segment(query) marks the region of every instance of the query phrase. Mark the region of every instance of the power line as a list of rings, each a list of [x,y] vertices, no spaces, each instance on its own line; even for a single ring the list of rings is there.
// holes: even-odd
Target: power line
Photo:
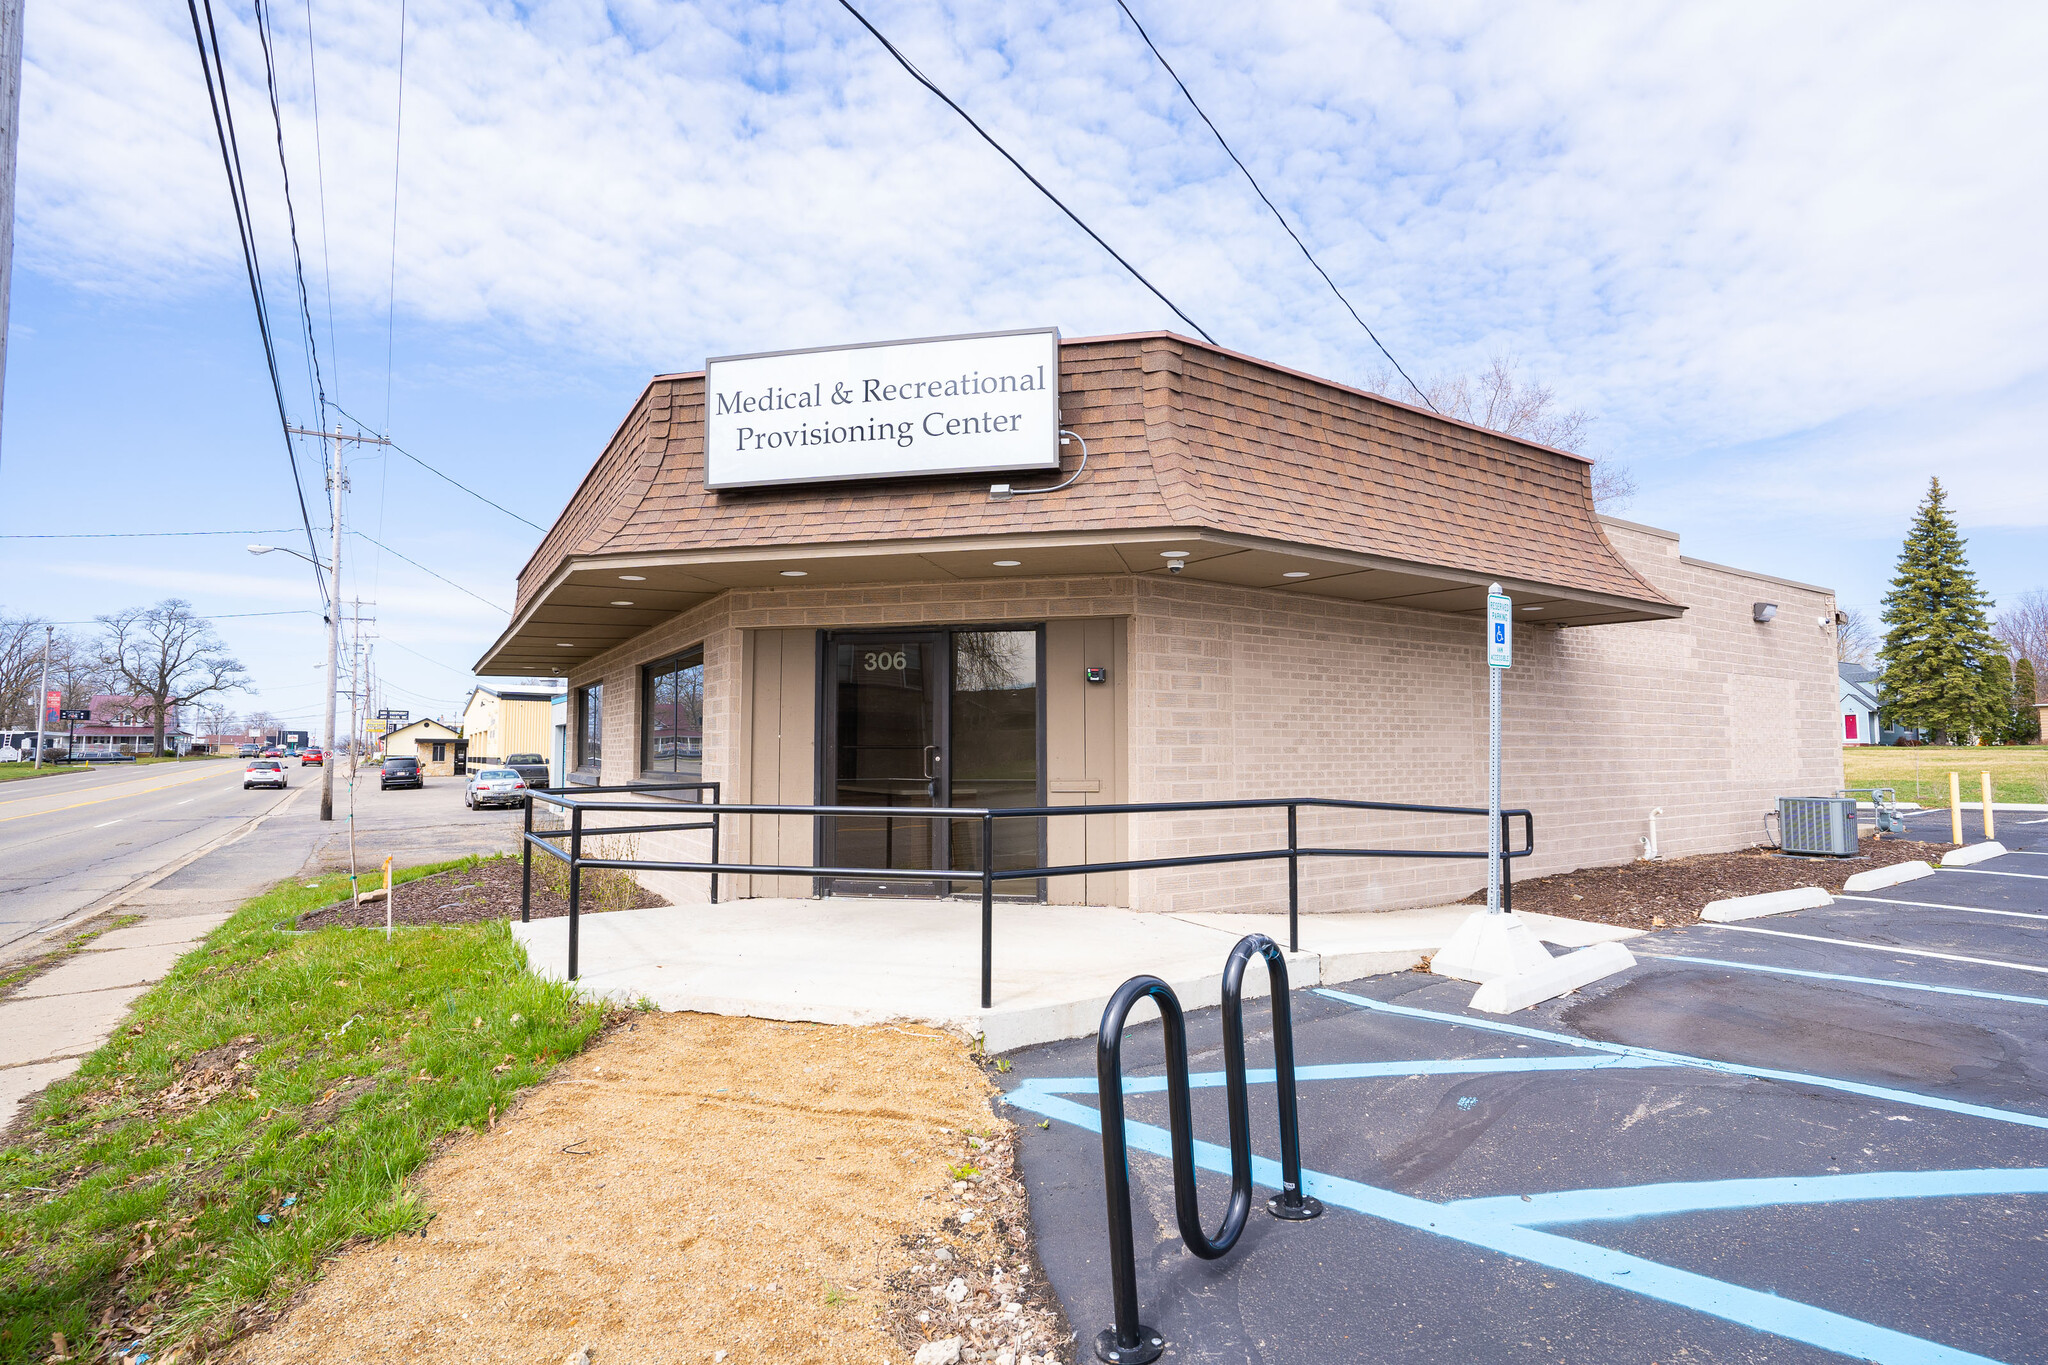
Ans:
[[[1150,51],[1175,82],[1183,95],[1251,185],[1255,192],[1277,219],[1308,261],[1387,360],[1433,412],[1437,411],[1427,395],[1406,372],[1311,253],[1301,238],[1234,151],[1150,37],[1125,0],[1116,0],[1120,8],[1136,29]]]
[[[486,598],[396,551],[358,530],[350,529],[345,533],[359,537],[416,568],[499,611],[509,613],[509,609]]]
[[[316,163],[316,182],[322,234],[323,276],[327,318],[330,337],[330,361],[335,370],[337,393],[341,387],[339,356],[333,317],[330,245],[324,186],[324,162],[317,82],[317,63],[311,0],[305,0],[310,86],[315,139]]]
[[[70,539],[93,538],[134,538],[196,536],[263,535],[285,534],[294,528],[270,528],[261,530],[164,531],[117,533],[0,533],[0,539]]]
[[[296,230],[296,219],[284,143],[269,13],[261,0],[255,0],[254,9],[259,40],[264,55],[267,92],[273,120],[301,317],[304,330],[309,377],[317,410],[323,425],[326,401],[300,247]]]
[[[1213,346],[1217,344],[1212,336],[1195,322],[1055,195],[984,129],[956,102],[927,77],[900,51],[848,0],[840,0],[841,6],[851,13],[910,75],[947,105],[1036,188],[1178,317]]]
[[[224,165],[267,366],[316,581],[323,607],[327,604],[327,588],[318,565],[318,551],[296,459],[263,287],[245,183],[241,175],[238,140],[234,133],[225,72],[209,0],[205,0],[206,18],[203,30],[197,0],[187,1]]]
[[[428,471],[469,495],[520,522],[544,533],[547,529],[492,500],[474,489],[467,486],[393,442],[389,442],[391,448]],[[367,425],[336,403],[336,410],[362,425]]]
[[[392,208],[390,260],[387,302],[387,369],[385,399],[385,425],[389,427],[395,328],[395,265],[399,207],[400,175],[402,164],[402,129],[405,46],[407,11],[405,0],[401,0],[397,80],[397,99],[394,144],[393,204]]]
[[[414,650],[400,642],[387,636],[383,638],[383,642],[394,646],[422,660],[442,668],[468,676],[472,676],[472,670],[446,664]]]

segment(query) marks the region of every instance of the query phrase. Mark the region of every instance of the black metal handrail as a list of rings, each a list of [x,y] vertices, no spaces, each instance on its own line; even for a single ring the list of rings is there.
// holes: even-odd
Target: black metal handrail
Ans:
[[[720,801],[718,782],[532,789],[525,807],[521,920],[529,920],[532,852],[536,848],[569,864],[568,977],[578,979],[581,870],[589,868],[709,874],[711,901],[716,904],[720,874],[732,874],[903,880],[908,874],[927,881],[978,885],[981,905],[980,997],[982,1009],[992,1008],[994,888],[997,882],[1284,860],[1288,863],[1288,950],[1299,951],[1299,866],[1308,857],[1486,859],[1487,850],[1437,850],[1300,846],[1297,819],[1301,808],[1488,817],[1487,809],[1318,797],[1291,797],[1099,805],[987,808],[821,805],[727,804]],[[993,866],[995,820],[1147,814],[1200,814],[1224,811],[1285,809],[1287,845],[1279,848],[1002,869]],[[732,863],[719,860],[720,817],[755,815],[819,818],[858,816],[979,821],[981,865],[978,869],[916,869],[776,863]],[[706,830],[711,834],[709,861],[584,857],[583,837]],[[699,793],[692,812],[709,818],[690,823],[664,822],[585,831],[585,812],[647,813],[649,796],[684,791]],[[1534,853],[1533,814],[1525,808],[1501,811],[1503,908],[1512,909],[1511,860]],[[536,799],[568,812],[568,825],[556,830],[534,830],[532,822]],[[1510,821],[1522,820],[1524,847],[1510,848]],[[590,800],[591,795],[632,795],[636,800]],[[554,841],[567,841],[567,853]]]
[[[1121,1050],[1128,1014],[1141,999],[1152,998],[1160,1012],[1167,1072],[1169,1124],[1177,1222],[1182,1239],[1192,1253],[1205,1260],[1219,1259],[1232,1249],[1246,1227],[1252,1198],[1252,1163],[1243,1007],[1243,975],[1253,956],[1264,956],[1269,977],[1282,1181],[1282,1190],[1267,1202],[1269,1213],[1288,1222],[1310,1219],[1323,1213],[1322,1203],[1303,1194],[1289,984],[1284,954],[1268,936],[1254,933],[1238,941],[1227,960],[1221,990],[1232,1192],[1215,1238],[1206,1235],[1201,1215],[1193,1150],[1189,1065],[1184,1012],[1172,987],[1156,976],[1137,976],[1124,983],[1107,1002],[1098,1033],[1097,1064],[1105,1194],[1110,1247],[1114,1325],[1096,1336],[1096,1357],[1113,1365],[1143,1365],[1158,1358],[1165,1347],[1162,1335],[1139,1320]]]

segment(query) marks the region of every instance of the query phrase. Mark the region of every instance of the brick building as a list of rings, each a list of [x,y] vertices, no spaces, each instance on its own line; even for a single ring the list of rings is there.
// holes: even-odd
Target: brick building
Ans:
[[[1670,856],[1757,842],[1763,813],[1780,794],[1830,794],[1841,780],[1831,591],[1683,557],[1677,535],[1596,514],[1588,461],[1165,332],[1057,342],[1057,425],[1086,446],[1014,490],[971,471],[830,482],[831,474],[759,487],[707,487],[706,375],[653,379],[521,574],[514,621],[477,666],[487,676],[567,675],[575,781],[717,781],[726,803],[1000,807],[1316,795],[1435,804],[1485,803],[1484,590],[1495,579],[1516,599],[1515,666],[1505,679],[1504,803],[1535,811],[1539,853],[1518,876],[1629,860],[1659,807],[1658,844]],[[892,869],[878,878],[734,878],[737,895],[942,894],[945,870],[980,866],[978,822],[763,816],[728,823],[725,860]],[[996,866],[1021,868],[1274,846],[1277,812],[1014,819],[996,842]],[[1284,894],[1284,864],[1266,863],[1012,883],[1022,896],[1173,911],[1276,908]],[[1389,908],[1458,898],[1485,880],[1479,863],[1317,860],[1303,865],[1303,910]],[[1303,845],[1363,839],[1468,849],[1485,837],[1469,820],[1303,813]],[[701,835],[682,835],[643,854],[703,857]],[[677,899],[701,899],[703,878],[673,876],[660,888]]]

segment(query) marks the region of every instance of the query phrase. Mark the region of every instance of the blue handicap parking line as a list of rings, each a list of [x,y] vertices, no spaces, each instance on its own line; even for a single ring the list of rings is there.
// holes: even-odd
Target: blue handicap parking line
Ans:
[[[1650,953],[1637,950],[1634,955],[1640,959],[1685,963],[1863,985],[1922,991],[2003,1002],[2048,1006],[2048,998],[1968,989],[1917,982],[1890,980],[1674,954]]]
[[[1570,1071],[1661,1067],[1667,1064],[1632,1058],[1541,1057],[1529,1058],[1418,1060],[1297,1066],[1296,1082],[1374,1078],[1414,1077],[1424,1075],[1463,1075],[1534,1071]],[[1041,1078],[1029,1083],[1039,1090],[1054,1094],[1095,1093],[1099,1082],[1093,1077]],[[1168,1087],[1167,1076],[1123,1076],[1122,1089],[1125,1094],[1163,1093]],[[1191,1072],[1190,1088],[1219,1088],[1225,1085],[1226,1072]],[[1252,1068],[1245,1073],[1248,1084],[1275,1084],[1275,1070]]]
[[[1824,1309],[1526,1226],[1537,1195],[1525,1206],[1520,1196],[1509,1196],[1517,1208],[1514,1219],[1494,1215],[1490,1201],[1457,1201],[1441,1204],[1313,1170],[1302,1171],[1302,1190],[1326,1204],[1430,1233],[1784,1338],[1881,1365],[1998,1365],[1992,1359]],[[1025,1081],[1005,1097],[1008,1104],[1100,1134],[1100,1113],[1063,1095],[1095,1088],[1093,1078]],[[1166,1129],[1125,1118],[1125,1134],[1129,1147],[1170,1159],[1172,1139]],[[1228,1176],[1231,1166],[1227,1148],[1198,1140],[1192,1142],[1197,1167]],[[1278,1190],[1283,1179],[1278,1162],[1254,1155],[1251,1170],[1255,1183]],[[1398,1074],[1418,1074],[1428,1063],[1409,1061],[1390,1064]],[[2008,1192],[2030,1173],[2002,1172]],[[1694,1205],[1705,1207],[1702,1194],[1693,1194]],[[1747,1187],[1761,1182],[1724,1182]]]
[[[1989,1195],[2048,1193],[2048,1168],[1987,1169],[1884,1172],[1663,1183],[1624,1187],[1454,1200],[1446,1207],[1523,1226],[1618,1220],[1681,1213],[1804,1204]]]
[[[1320,987],[1315,992],[1327,998],[1374,1011],[1552,1043],[1559,1046],[1641,1058],[1661,1063],[1760,1079],[1784,1081],[1857,1094],[1891,1103],[1930,1109],[2048,1130],[2048,1117],[1968,1103],[1835,1078],[1729,1062],[1621,1044],[1599,1041],[1493,1020],[1420,1009]]]

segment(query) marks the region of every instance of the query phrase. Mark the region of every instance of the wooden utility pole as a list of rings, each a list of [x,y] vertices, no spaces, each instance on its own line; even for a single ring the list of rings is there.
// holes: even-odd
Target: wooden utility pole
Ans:
[[[348,487],[343,451],[344,443],[391,445],[389,439],[360,435],[346,435],[338,421],[333,432],[287,427],[292,434],[319,437],[333,442],[328,478],[331,501],[331,558],[328,566],[326,683],[324,744],[329,758],[322,763],[323,773],[320,820],[333,820],[333,754],[336,732],[339,648],[341,619],[340,582],[343,527],[343,496]]]

